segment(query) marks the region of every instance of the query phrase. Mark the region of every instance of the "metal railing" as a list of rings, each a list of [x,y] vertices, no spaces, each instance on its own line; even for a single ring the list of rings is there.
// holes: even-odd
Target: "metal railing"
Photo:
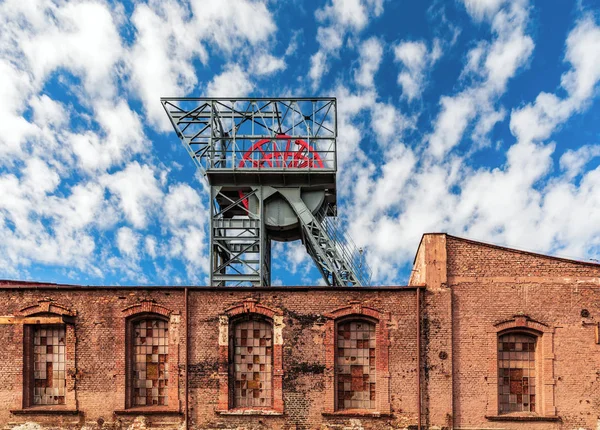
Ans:
[[[332,171],[336,170],[337,111],[335,98],[237,98],[233,99],[215,98],[168,98],[161,98],[162,104],[187,151],[203,174],[212,169],[231,169],[288,170],[317,168]],[[297,163],[298,159],[315,163]]]
[[[353,271],[354,275],[359,281],[361,286],[366,286],[370,285],[372,272],[367,263],[365,253],[363,249],[357,247],[349,235],[345,233],[337,216],[327,216],[332,213],[331,209],[328,205],[324,205],[315,216],[320,222],[322,228],[326,233],[338,253],[347,265]]]

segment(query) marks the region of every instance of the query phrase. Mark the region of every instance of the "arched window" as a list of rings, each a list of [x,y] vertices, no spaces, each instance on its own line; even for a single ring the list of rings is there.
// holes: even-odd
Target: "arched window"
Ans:
[[[51,325],[43,326],[32,326],[33,350],[33,405],[64,405],[66,396],[66,331],[64,325]]]
[[[271,322],[257,315],[250,315],[236,321],[233,325],[231,350],[233,359],[231,364],[232,398],[234,408],[271,408],[273,404],[273,326]]]
[[[131,364],[130,368],[132,373],[130,378],[132,389],[132,406],[168,406],[168,382],[169,376],[168,372],[169,352],[168,348],[169,342],[168,321],[152,316],[148,316],[132,321],[132,340],[131,344],[132,350],[130,354]]]
[[[335,372],[336,400],[337,410],[354,409],[376,409],[376,324],[362,319],[356,320],[345,320],[338,323],[336,330],[336,360]]]
[[[536,350],[537,336],[528,333],[516,332],[511,332],[498,336],[498,386],[499,414],[505,414],[515,412],[536,412]]]

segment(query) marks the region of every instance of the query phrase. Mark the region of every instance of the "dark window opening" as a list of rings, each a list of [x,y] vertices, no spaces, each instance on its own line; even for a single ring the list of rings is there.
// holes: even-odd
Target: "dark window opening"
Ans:
[[[536,412],[536,337],[531,335],[516,333],[509,333],[499,337],[498,346],[498,370],[499,410],[500,414],[515,412]]]
[[[273,331],[272,324],[266,321],[258,319],[250,319],[236,323],[233,332],[233,399],[234,407],[240,408],[249,407],[271,407],[273,402],[272,380],[273,364]]]
[[[33,405],[65,405],[66,385],[65,371],[66,363],[66,332],[64,327],[52,326],[33,327]]]
[[[375,324],[365,321],[352,321],[338,324],[336,340],[336,365],[337,409],[376,409],[376,339]]]
[[[168,405],[168,351],[169,338],[168,333],[168,322],[158,319],[141,319],[133,323],[133,347],[132,362],[133,405],[137,406]]]

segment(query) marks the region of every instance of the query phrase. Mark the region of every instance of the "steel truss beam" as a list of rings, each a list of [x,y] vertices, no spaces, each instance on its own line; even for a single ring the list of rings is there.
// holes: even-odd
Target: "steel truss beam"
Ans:
[[[161,98],[161,102],[173,126],[189,154],[203,175],[212,170],[246,170],[257,167],[251,162],[258,160],[252,159],[242,162],[244,156],[256,141],[284,135],[292,140],[301,139],[307,142],[323,160],[324,165],[318,168],[319,172],[336,170],[337,111],[335,98],[268,98],[238,98],[234,99],[214,98]],[[263,149],[256,156],[264,157],[278,153],[281,149],[275,140],[270,148]],[[282,170],[277,166],[263,166],[257,166],[262,170]],[[300,168],[285,166],[285,170],[299,170]],[[302,171],[311,170],[303,166]]]

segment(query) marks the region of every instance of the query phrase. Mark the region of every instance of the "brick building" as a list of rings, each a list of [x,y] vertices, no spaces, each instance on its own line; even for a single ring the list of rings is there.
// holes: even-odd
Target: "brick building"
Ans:
[[[484,244],[443,234],[425,234],[421,240],[408,286],[356,288],[306,287],[236,288],[198,287],[90,287],[9,281],[0,283],[0,428],[64,428],[186,428],[240,428],[336,429],[395,428],[514,429],[600,429],[600,347],[598,337],[600,314],[600,265],[567,260]]]

